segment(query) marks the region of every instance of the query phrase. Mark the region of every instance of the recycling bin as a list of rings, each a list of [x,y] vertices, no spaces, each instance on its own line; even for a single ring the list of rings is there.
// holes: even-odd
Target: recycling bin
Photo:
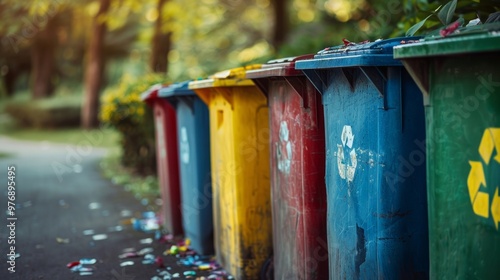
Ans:
[[[326,226],[326,192],[324,176],[325,162],[325,154],[323,108],[321,101],[321,96],[301,71],[295,69],[296,60],[312,59],[313,54],[270,61],[259,69],[246,71],[246,77],[252,79],[267,96],[270,110],[270,142],[271,194],[272,214],[274,279],[328,279],[328,260]]]
[[[258,279],[262,267],[272,252],[272,236],[269,169],[269,138],[268,109],[266,97],[252,81],[245,78],[245,71],[261,66],[247,66],[217,73],[206,79],[189,82],[189,87],[209,106],[212,183],[214,220],[215,248],[217,261],[231,274],[237,279]]]
[[[152,107],[153,111],[155,126],[155,134],[157,157],[157,171],[161,196],[163,202],[160,215],[164,228],[169,232],[175,235],[183,234],[181,212],[181,207],[179,179],[178,157],[176,121],[175,109],[170,103],[165,100],[158,97],[158,92],[163,86],[158,84],[151,87],[140,96],[142,100]]]
[[[182,222],[185,236],[190,239],[192,248],[201,255],[209,255],[214,253],[213,242],[212,201],[212,196],[210,166],[210,143],[208,106],[188,87],[189,80],[181,83],[176,83],[159,90],[158,96],[170,102],[175,107],[177,123],[177,139],[179,154],[180,181]]]
[[[420,91],[399,61],[393,59],[393,46],[400,44],[402,40],[416,39],[411,37],[397,38],[331,47],[318,52],[312,60],[296,61],[296,69],[301,69],[322,95],[325,126],[327,209],[327,226],[330,279],[424,279],[428,277],[428,231],[427,218],[425,153],[418,144],[425,140],[425,127],[423,103]]]
[[[445,38],[428,38],[424,41],[395,48],[394,53],[395,58],[400,59],[421,88],[425,102],[427,141],[421,144],[427,151],[429,217],[430,247],[430,276],[434,279],[498,279],[500,274],[499,260],[500,256],[500,190],[500,67],[500,25],[485,25],[471,32],[463,31],[457,35],[451,35]]]

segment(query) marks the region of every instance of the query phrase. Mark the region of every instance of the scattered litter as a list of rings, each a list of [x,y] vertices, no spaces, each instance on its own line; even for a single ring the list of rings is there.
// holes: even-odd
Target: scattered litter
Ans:
[[[80,262],[80,264],[87,265],[94,264],[98,261],[94,258],[90,259],[91,258],[84,258],[86,259],[81,259]]]
[[[163,258],[162,258],[159,256],[157,256],[154,261],[156,265],[160,268],[164,268],[165,267],[164,264]]]
[[[62,244],[67,244],[69,243],[69,239],[67,238],[63,238],[57,237],[56,239],[57,243]]]
[[[59,201],[59,205],[62,207],[67,208],[68,206],[69,205],[65,202],[66,201],[62,199],[60,200]]]
[[[159,221],[154,212],[149,211],[143,213],[143,217],[142,219],[138,219],[132,218],[132,224],[134,229],[138,231],[151,232],[159,229]]]
[[[95,232],[95,230],[89,229],[88,230],[84,230],[83,233],[83,235],[93,235]]]
[[[37,249],[43,249],[44,247],[44,245],[40,244],[38,244],[34,247]]]
[[[96,241],[103,240],[107,239],[108,238],[107,234],[96,234],[98,235],[94,235],[93,234],[92,239]]]
[[[196,276],[196,272],[194,271],[186,271],[182,274],[185,276]]]
[[[144,248],[137,252],[137,254],[142,255],[143,255],[153,252],[153,248],[147,247],[148,248]]]
[[[67,268],[72,268],[81,264],[80,263],[79,261],[74,261],[76,262],[71,262],[67,264]]]
[[[88,205],[88,206],[90,210],[92,210],[99,209],[101,206],[101,204],[97,202],[93,202]]]
[[[121,251],[124,253],[130,252],[134,252],[137,250],[134,248],[126,248]]]
[[[151,254],[146,254],[144,257],[143,261],[141,262],[144,264],[154,264],[155,262],[155,256]]]
[[[180,273],[174,273],[172,276],[172,278],[180,278]]]
[[[134,252],[126,252],[128,253],[123,253],[118,256],[119,259],[132,258],[140,257],[141,256]]]
[[[83,272],[93,272],[94,269],[90,267],[86,267],[81,264],[76,265],[71,267],[68,266],[72,272],[79,272],[81,274]]]
[[[86,276],[93,275],[93,272],[86,272],[82,271],[78,274],[81,276]]]
[[[120,213],[121,217],[130,217],[132,214],[133,213],[129,210],[122,210]]]
[[[132,261],[127,261],[120,263],[121,268],[122,267],[135,265],[134,264],[134,262]]]
[[[461,24],[459,20],[457,20],[441,30],[440,29],[440,34],[443,38],[444,37],[459,31],[457,30],[461,25]]]
[[[150,244],[154,241],[153,240],[152,238],[144,238],[146,239],[142,239],[138,242],[140,242],[140,244]]]
[[[138,251],[134,251],[136,250],[132,248],[128,248],[122,251],[125,251],[117,257],[121,259],[130,258],[135,258],[140,257],[153,252],[153,248],[146,247],[148,248],[144,248]]]
[[[123,231],[123,226],[119,225],[113,227],[109,227],[108,229],[108,232],[118,232]]]
[[[141,198],[141,203],[144,207],[145,206],[149,204],[149,200],[147,198],[143,198],[142,200]]]

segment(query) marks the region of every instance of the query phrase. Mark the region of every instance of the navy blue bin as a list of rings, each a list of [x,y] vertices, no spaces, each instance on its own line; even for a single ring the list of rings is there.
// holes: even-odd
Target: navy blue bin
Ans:
[[[211,183],[210,154],[209,113],[207,106],[193,91],[188,89],[188,81],[179,83],[162,88],[159,92],[159,97],[167,99],[175,108],[177,119],[177,128],[179,155],[179,165],[181,180],[181,206],[184,231],[186,235],[191,241],[191,247],[198,253],[202,255],[214,254],[213,234],[212,194]]]
[[[326,148],[327,226],[330,279],[428,279],[428,235],[426,189],[425,138],[425,121],[422,94],[400,62],[393,59],[393,46],[400,44],[402,40],[412,40],[416,38],[400,38],[328,48],[317,53],[312,60],[296,61],[296,69],[301,69],[323,96]]]

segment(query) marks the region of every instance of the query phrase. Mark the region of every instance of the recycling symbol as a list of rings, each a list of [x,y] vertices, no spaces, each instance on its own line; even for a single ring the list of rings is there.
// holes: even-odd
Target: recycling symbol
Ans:
[[[477,215],[484,218],[489,218],[490,212],[497,231],[500,220],[500,209],[499,182],[486,182],[484,170],[491,164],[493,160],[500,164],[500,128],[488,128],[484,131],[478,151],[482,161],[468,161],[471,167],[467,181],[468,189],[473,211]],[[489,188],[494,188],[495,191],[490,204],[490,195],[491,189]],[[486,193],[486,189],[490,191]]]
[[[353,147],[354,135],[353,135],[351,126],[344,125],[341,136],[341,140],[342,144],[337,144],[338,148],[337,159],[339,174],[342,179],[347,179],[348,182],[352,182],[354,178],[355,173],[357,164],[357,159],[355,150]]]
[[[287,124],[285,121],[282,121],[280,125],[279,136],[279,141],[276,145],[278,170],[286,174],[290,173],[292,154],[292,148],[289,137],[289,132]]]
[[[188,139],[187,131],[186,127],[182,126],[181,128],[180,139],[180,144],[179,142],[180,150],[180,155],[181,161],[185,164],[189,164],[190,150]]]

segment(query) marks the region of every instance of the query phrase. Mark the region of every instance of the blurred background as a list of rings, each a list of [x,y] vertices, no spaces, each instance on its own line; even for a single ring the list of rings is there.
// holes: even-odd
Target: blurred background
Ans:
[[[145,176],[155,175],[154,128],[149,109],[140,99],[140,94],[153,84],[178,82],[205,77],[218,71],[249,64],[264,63],[270,59],[314,53],[326,47],[343,44],[343,37],[352,42],[400,36],[404,36],[410,27],[427,18],[417,35],[444,25],[433,13],[438,7],[445,5],[450,1],[414,0],[145,0],[33,0],[27,1],[1,0],[0,8],[0,133],[14,138],[78,144],[83,137],[83,130],[98,130],[106,136],[94,145],[109,148],[112,152],[103,167],[118,166],[128,168],[129,173]],[[498,1],[462,0],[456,2],[455,18],[464,18],[466,22],[478,17],[483,20],[499,8]],[[114,172],[110,176],[120,181]]]

